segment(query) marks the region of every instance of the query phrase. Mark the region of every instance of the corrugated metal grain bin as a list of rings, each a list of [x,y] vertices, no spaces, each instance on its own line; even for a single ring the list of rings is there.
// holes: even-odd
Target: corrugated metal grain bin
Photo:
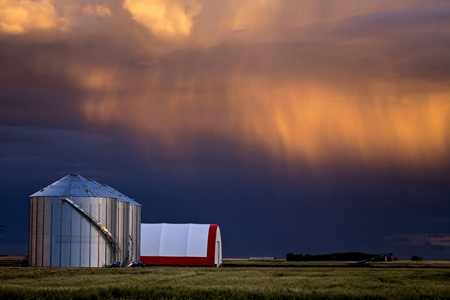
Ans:
[[[78,267],[102,267],[118,260],[123,266],[129,262],[129,243],[130,227],[129,220],[131,202],[118,200],[116,195],[94,180],[88,180],[77,174],[70,174],[30,196],[29,266]]]

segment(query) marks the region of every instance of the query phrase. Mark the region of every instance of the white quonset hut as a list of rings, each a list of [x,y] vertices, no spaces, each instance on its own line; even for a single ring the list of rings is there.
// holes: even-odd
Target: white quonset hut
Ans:
[[[222,243],[220,229],[217,224],[164,224],[141,224],[141,260],[147,265],[191,265],[220,266],[222,263]]]
[[[29,266],[75,267],[102,267],[116,261],[124,265],[140,259],[140,244],[138,232],[140,227],[141,208],[139,204],[110,187],[99,183],[93,180],[88,180],[77,174],[70,174],[37,192],[30,196],[29,237]]]

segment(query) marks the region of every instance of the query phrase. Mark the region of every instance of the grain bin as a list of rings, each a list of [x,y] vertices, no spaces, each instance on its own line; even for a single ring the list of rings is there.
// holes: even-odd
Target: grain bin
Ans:
[[[129,239],[124,237],[130,236],[130,202],[118,199],[117,195],[110,191],[104,186],[93,180],[88,180],[77,174],[70,174],[30,196],[29,262],[30,266],[79,267],[102,267],[116,261],[124,265],[129,262],[129,249],[134,246],[129,244]]]

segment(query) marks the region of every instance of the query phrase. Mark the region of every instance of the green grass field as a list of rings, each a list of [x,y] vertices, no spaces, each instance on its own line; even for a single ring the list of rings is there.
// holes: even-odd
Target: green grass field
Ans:
[[[321,262],[297,263],[281,261],[260,261],[226,260],[222,268],[204,267],[174,267],[160,266],[156,267],[107,269],[103,268],[30,268],[4,267],[0,268],[0,299],[450,299],[450,262],[384,262],[369,266],[358,267],[350,266],[340,262]]]

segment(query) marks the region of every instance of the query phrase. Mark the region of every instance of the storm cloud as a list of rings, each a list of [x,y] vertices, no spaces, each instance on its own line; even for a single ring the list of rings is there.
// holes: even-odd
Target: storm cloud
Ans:
[[[450,5],[442,1],[214,1],[189,0],[61,1],[0,0],[0,145],[5,193],[15,199],[13,184],[26,176],[30,190],[20,196],[22,210],[26,210],[27,195],[71,172],[80,172],[87,176],[99,177],[143,204],[143,222],[219,222],[230,245],[229,255],[281,255],[290,252],[317,254],[341,251],[392,252],[395,245],[384,238],[388,234],[449,234],[450,228],[443,215],[450,209],[446,201],[450,193],[446,180],[450,164],[450,39]],[[26,225],[15,225],[21,233],[27,232]],[[446,248],[435,257],[449,257]],[[28,175],[32,169],[39,169],[39,176]],[[26,243],[26,235],[16,243]]]

